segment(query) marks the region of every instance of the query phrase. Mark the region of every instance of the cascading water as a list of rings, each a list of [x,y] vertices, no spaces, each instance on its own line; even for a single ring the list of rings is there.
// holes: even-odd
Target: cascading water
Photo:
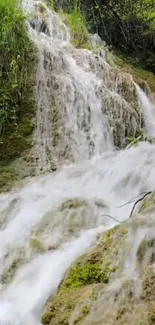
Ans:
[[[113,67],[107,63],[105,56],[94,55],[91,51],[86,50],[76,49],[70,44],[70,35],[68,27],[64,24],[56,14],[51,12],[43,2],[32,0],[34,1],[23,1],[24,8],[30,13],[30,24],[29,28],[31,36],[38,50],[39,64],[38,64],[36,100],[37,102],[37,125],[35,137],[35,153],[38,169],[38,173],[52,170],[64,164],[72,162],[80,162],[113,148],[113,134],[116,145],[122,145],[125,136],[134,136],[137,129],[141,129],[141,115],[134,108],[137,100],[135,95],[136,89],[133,81],[130,75],[123,75]],[[97,41],[95,37],[92,40],[93,47],[97,46]],[[129,87],[131,92],[126,91]]]
[[[114,226],[117,222],[128,218],[132,207],[133,203],[119,207],[142,192],[155,189],[155,146],[145,142],[136,147],[119,151],[114,150],[113,143],[112,128],[121,132],[121,140],[125,136],[126,128],[123,124],[124,118],[128,121],[126,126],[135,130],[140,117],[133,109],[130,103],[130,94],[137,92],[130,76],[121,77],[121,73],[117,73],[105,60],[86,50],[77,50],[72,47],[69,42],[70,37],[68,29],[42,2],[24,1],[24,7],[31,12],[35,9],[37,13],[31,20],[30,33],[38,49],[39,58],[37,80],[37,124],[35,138],[36,143],[35,150],[38,163],[38,172],[51,170],[51,159],[56,160],[56,165],[71,162],[75,164],[62,167],[54,173],[31,180],[22,188],[0,196],[0,214],[1,218],[0,241],[0,325],[25,325],[34,324],[39,325],[43,307],[50,295],[54,295],[67,269],[76,258],[88,250],[102,232]],[[130,92],[124,94],[123,85],[124,81],[126,86],[130,84]],[[46,26],[40,16],[43,12],[46,17]],[[115,119],[118,124],[123,126],[117,129],[115,125]]]
[[[37,101],[38,105],[37,118],[36,141],[36,153],[39,171],[45,171],[50,170],[53,162],[57,164],[62,161],[79,161],[90,158],[93,155],[99,154],[112,147],[112,138],[110,135],[108,122],[102,112],[102,104],[99,92],[101,82],[97,76],[91,71],[87,57],[88,52],[82,51],[82,57],[77,58],[81,53],[73,48],[69,43],[70,37],[69,30],[54,13],[53,13],[42,3],[38,2],[34,3],[34,7],[38,13],[38,18],[33,18],[30,24],[30,32],[39,52],[39,62],[37,78]]]
[[[153,104],[151,100],[148,97],[144,91],[137,85],[136,85],[139,98],[142,109],[144,113],[145,119],[145,128],[146,134],[152,137],[155,137],[155,104]]]

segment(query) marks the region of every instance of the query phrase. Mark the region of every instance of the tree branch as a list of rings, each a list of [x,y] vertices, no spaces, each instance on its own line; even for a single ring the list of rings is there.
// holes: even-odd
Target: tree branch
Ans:
[[[137,198],[143,194],[146,194],[148,192],[141,192],[140,194],[133,198],[129,201],[126,203],[122,205],[117,207],[117,208],[121,208],[129,204],[134,202],[136,199]]]
[[[115,218],[110,215],[106,214],[105,214],[101,216],[105,217],[103,216],[108,217],[119,223],[121,223],[121,221],[119,221],[119,220]]]
[[[145,193],[145,195],[134,203],[133,207],[129,216],[129,218],[131,218],[133,214],[135,208],[137,204],[141,201],[147,196],[152,193],[152,191],[148,191],[150,192]]]

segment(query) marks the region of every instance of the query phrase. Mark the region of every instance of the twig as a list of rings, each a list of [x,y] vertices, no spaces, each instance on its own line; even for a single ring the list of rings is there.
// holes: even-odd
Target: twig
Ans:
[[[126,203],[122,205],[117,207],[117,208],[121,208],[135,201],[135,199],[143,194],[146,194],[148,192],[143,192],[141,193],[135,197],[131,199],[131,200]]]
[[[131,218],[133,214],[135,208],[137,204],[141,201],[147,196],[152,193],[152,191],[148,191],[150,192],[145,193],[145,195],[134,203],[133,207],[130,214],[129,218]]]
[[[105,215],[101,215],[103,216],[107,217],[106,216],[110,218],[119,223],[120,223],[122,222],[113,217],[107,214],[103,214]]]

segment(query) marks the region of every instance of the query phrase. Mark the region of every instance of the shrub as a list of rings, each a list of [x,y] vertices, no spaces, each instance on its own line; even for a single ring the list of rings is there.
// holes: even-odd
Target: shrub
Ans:
[[[12,128],[16,126],[19,122],[22,114],[22,110],[25,102],[27,102],[27,96],[30,89],[31,78],[29,73],[30,69],[30,56],[32,56],[33,46],[31,41],[28,35],[26,26],[25,17],[21,9],[18,5],[17,0],[1,0],[0,3],[0,136],[3,136],[8,130],[8,128]],[[26,107],[23,108],[26,110]],[[29,95],[30,98],[30,92]]]

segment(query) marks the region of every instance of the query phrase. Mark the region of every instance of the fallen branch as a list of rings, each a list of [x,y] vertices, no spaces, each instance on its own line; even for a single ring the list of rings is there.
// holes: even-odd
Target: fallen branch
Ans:
[[[121,223],[121,221],[119,221],[119,220],[115,218],[110,215],[106,214],[105,214],[101,216],[105,217],[103,216],[108,217],[119,223]]]
[[[152,193],[152,191],[148,191],[150,192],[145,193],[145,195],[135,202],[131,211],[129,218],[131,218],[133,214],[135,208],[138,203],[144,199],[144,198]]]
[[[131,199],[131,200],[126,203],[122,205],[117,207],[117,208],[121,208],[129,204],[134,202],[135,201],[137,197],[142,196],[140,195],[145,194],[148,192],[143,192],[141,193],[135,197]]]
[[[134,210],[137,204],[142,201],[145,197],[153,193],[151,192],[153,191],[148,191],[150,192],[144,192],[140,193],[137,197],[138,197],[143,194],[144,194],[143,197],[142,197],[135,202],[133,206],[130,214],[129,217],[130,218],[132,217]],[[114,217],[112,217],[112,216],[108,214],[105,214],[101,216],[105,217],[103,216],[108,217],[120,224],[121,223],[123,222],[121,221],[120,221]],[[133,199],[134,201],[136,197],[132,199],[128,202],[123,205],[118,207],[119,208],[123,207],[124,206],[133,202]]]

